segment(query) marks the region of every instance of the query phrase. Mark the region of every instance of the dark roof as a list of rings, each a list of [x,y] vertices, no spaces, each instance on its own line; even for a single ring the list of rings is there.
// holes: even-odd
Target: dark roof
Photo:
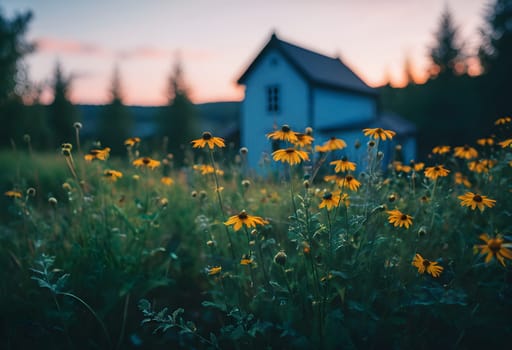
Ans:
[[[305,79],[314,84],[322,85],[331,88],[347,90],[360,93],[376,95],[378,91],[370,87],[362,80],[348,67],[338,58],[334,58],[326,56],[281,40],[273,33],[270,40],[264,47],[238,80],[238,84],[243,84],[246,79],[265,54],[267,52],[272,49],[278,50],[298,71]]]

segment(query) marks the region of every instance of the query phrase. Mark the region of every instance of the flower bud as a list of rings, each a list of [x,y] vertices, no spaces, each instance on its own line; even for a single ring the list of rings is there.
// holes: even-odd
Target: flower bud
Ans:
[[[274,260],[275,263],[280,265],[283,266],[285,265],[287,260],[287,256],[285,252],[284,251],[280,251],[275,255]]]

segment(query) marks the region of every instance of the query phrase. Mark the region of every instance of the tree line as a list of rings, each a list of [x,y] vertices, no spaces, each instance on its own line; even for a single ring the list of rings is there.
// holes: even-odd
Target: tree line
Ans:
[[[420,156],[427,155],[432,146],[442,143],[461,144],[472,142],[478,137],[488,136],[493,119],[512,113],[512,98],[509,87],[512,76],[512,0],[495,0],[488,5],[485,15],[485,25],[481,30],[478,54],[469,54],[449,10],[445,10],[441,16],[434,38],[434,45],[428,49],[430,64],[428,68],[428,80],[422,84],[416,84],[411,69],[411,62],[406,59],[404,71],[408,81],[404,88],[396,88],[388,84],[380,88],[382,109],[396,113],[414,122],[418,128],[417,138]],[[11,18],[4,16],[0,7],[0,126],[0,147],[11,147],[17,143],[29,140],[36,149],[50,149],[74,139],[73,123],[81,119],[69,98],[73,77],[64,73],[61,65],[57,63],[51,81],[53,100],[49,105],[42,105],[41,100],[42,86],[29,82],[23,59],[37,48],[25,38],[32,16],[31,12],[20,13]],[[165,139],[164,148],[176,155],[176,159],[182,159],[185,144],[197,134],[196,113],[185,84],[181,64],[176,64],[169,77],[167,103],[156,118],[158,127],[155,143]],[[134,121],[123,100],[120,72],[117,66],[113,73],[110,91],[110,101],[104,108],[95,138],[111,148],[113,153],[123,153],[123,140],[132,136]],[[481,68],[481,74],[474,76],[468,74],[469,60],[478,61]]]

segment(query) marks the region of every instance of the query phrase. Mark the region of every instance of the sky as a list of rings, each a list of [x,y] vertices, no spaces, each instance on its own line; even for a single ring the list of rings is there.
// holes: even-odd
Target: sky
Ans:
[[[71,98],[74,103],[103,104],[108,102],[114,67],[118,67],[121,78],[124,101],[130,105],[161,105],[167,103],[167,89],[169,77],[176,62],[181,60],[184,76],[192,101],[196,103],[243,100],[244,89],[235,83],[269,39],[273,31],[284,40],[331,57],[338,56],[368,84],[375,87],[390,81],[398,86],[403,82],[404,62],[408,56],[418,82],[424,80],[428,64],[428,47],[432,45],[441,14],[447,5],[451,11],[461,36],[471,53],[475,51],[479,41],[479,32],[489,0],[206,0],[91,0],[87,1],[53,0],[1,0],[0,5],[4,15],[10,18],[17,12],[31,10],[34,15],[27,34],[28,39],[37,44],[37,50],[25,59],[30,79],[38,83],[48,83],[52,78],[56,62],[60,63],[65,74],[72,77]],[[51,95],[48,90],[43,96],[43,100],[50,101]]]

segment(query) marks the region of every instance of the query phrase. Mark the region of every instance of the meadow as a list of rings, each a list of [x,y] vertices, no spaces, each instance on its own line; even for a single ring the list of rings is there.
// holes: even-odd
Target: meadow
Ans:
[[[136,136],[125,141],[126,157],[111,157],[108,145],[80,145],[80,123],[75,123],[77,137],[52,154],[41,154],[31,148],[29,136],[15,150],[0,152],[1,209],[0,244],[1,284],[0,288],[2,349],[76,349],[378,349],[485,348],[506,346],[512,340],[512,196],[512,124],[510,116],[496,119],[492,135],[477,140],[471,145],[438,145],[424,161],[403,160],[393,130],[362,129],[360,143],[353,145],[336,138],[315,145],[314,130],[295,131],[286,125],[263,137],[278,142],[281,147],[262,161],[266,177],[247,167],[247,148],[236,149],[211,133],[203,133],[188,146],[184,165],[177,166],[173,156],[151,148]],[[345,151],[355,147],[364,151],[363,159],[347,159]],[[382,144],[394,142],[393,154],[386,155],[380,150]]]

